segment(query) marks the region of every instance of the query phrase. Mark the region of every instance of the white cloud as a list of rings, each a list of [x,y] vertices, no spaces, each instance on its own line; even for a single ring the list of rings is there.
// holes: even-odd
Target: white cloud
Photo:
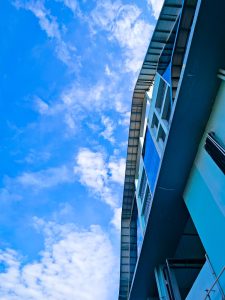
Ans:
[[[50,168],[43,170],[35,172],[25,172],[23,173],[15,179],[15,182],[22,185],[23,187],[27,187],[32,188],[36,190],[53,187],[60,184],[69,182],[73,182],[74,179],[73,174],[69,169],[69,168],[63,165],[63,166],[52,168]]]
[[[27,263],[26,264],[16,251],[9,249],[0,251],[0,259],[1,265],[5,266],[4,272],[0,273],[0,298],[6,300],[92,300],[99,299],[104,300],[110,300],[114,299],[117,285],[118,275],[118,262],[113,250],[111,242],[108,236],[104,233],[100,227],[96,225],[91,226],[89,230],[80,230],[71,224],[61,225],[51,222],[47,223],[36,218],[36,227],[40,230],[44,232],[45,242],[45,248],[40,254],[40,260]]]
[[[92,151],[87,148],[81,148],[78,153],[76,159],[77,166],[75,167],[74,171],[80,175],[80,179],[81,183],[91,188],[95,189],[95,191],[100,192],[104,186],[107,178],[107,172],[106,165],[103,154],[100,152],[96,152]]]
[[[111,223],[120,233],[121,227],[121,220],[122,208],[117,208],[115,209],[114,210],[114,215],[111,221]]]
[[[66,7],[67,7],[75,14],[79,8],[79,6],[76,0],[58,0],[56,1],[63,2]]]
[[[105,1],[98,1],[97,5],[91,14],[92,19],[91,23],[91,27],[94,28],[96,27],[108,31],[109,36],[108,36],[110,40],[116,40],[124,52],[125,60],[124,70],[130,72],[137,72],[141,66],[144,56],[146,52],[150,37],[153,30],[153,26],[144,21],[141,17],[141,10],[135,5],[124,5],[118,1],[112,2],[109,0]]]
[[[66,126],[68,132],[65,133],[75,134],[80,127],[84,119],[87,125],[95,131],[101,130],[101,123],[96,126],[90,119],[90,115],[92,116],[93,112],[100,115],[102,124],[105,128],[100,135],[101,135],[112,143],[116,142],[113,135],[116,126],[115,125],[110,118],[103,115],[104,111],[114,108],[120,114],[116,107],[115,101],[119,96],[111,91],[112,87],[109,87],[105,82],[101,81],[94,84],[83,87],[74,82],[63,90],[57,100],[47,103],[43,100],[36,96],[33,101],[33,107],[43,118],[50,117],[54,118],[56,122],[63,122]],[[122,108],[122,102],[121,104],[121,110]],[[123,119],[123,114],[121,114],[121,115]]]
[[[105,160],[104,154],[100,152],[94,152],[87,148],[81,148],[78,152],[76,159],[76,166],[74,167],[74,171],[79,177],[80,183],[86,186],[103,201],[112,208],[116,208],[118,200],[117,197],[112,195],[112,192],[108,185],[108,180],[109,178],[107,164]]]
[[[110,171],[110,180],[111,180],[120,184],[123,185],[124,181],[125,171],[125,164],[126,162],[124,158],[117,159],[114,157],[112,157],[108,164],[108,167]]]
[[[100,124],[97,124],[93,122],[88,122],[86,123],[88,127],[92,130],[92,132],[96,133],[100,131],[101,129],[99,125]]]
[[[48,38],[52,39],[55,43],[55,50],[57,57],[73,71],[77,68],[78,64],[78,60],[75,54],[76,48],[69,43],[65,42],[62,35],[62,31],[56,17],[53,16],[50,11],[45,6],[43,0],[31,1],[19,0],[15,0],[14,4],[17,9],[21,8],[32,12],[34,16],[38,19],[40,27],[46,34]]]
[[[114,76],[113,75],[113,72],[112,71],[108,65],[106,65],[105,68],[105,74],[110,77]]]
[[[114,139],[113,134],[115,129],[115,125],[113,121],[108,117],[104,116],[102,116],[101,121],[104,126],[105,129],[99,134],[102,136],[107,140],[113,144],[115,143],[115,137]]]
[[[59,121],[61,123],[63,122],[66,127],[65,135],[70,134],[74,135],[77,132],[81,125],[82,120],[84,120],[88,115],[94,111],[97,113],[109,107],[109,106],[105,100],[106,94],[105,86],[103,82],[99,82],[94,85],[87,86],[83,87],[76,85],[78,84],[74,82],[68,86],[64,88],[57,100],[46,102],[37,96],[34,97],[33,104],[33,108],[43,117],[43,121],[46,121],[46,117],[51,117],[51,125],[55,121],[56,125]]]
[[[85,86],[85,88],[80,87],[73,83],[70,87],[64,90],[61,96],[62,101],[67,108],[74,110],[80,110],[82,107],[89,110],[93,110],[93,108],[98,109],[96,110],[101,109],[104,104],[104,100],[103,95],[105,91],[105,87],[103,83],[99,82],[94,85],[89,86]]]
[[[158,19],[160,13],[164,0],[147,0],[149,6],[151,7],[153,16],[156,18],[154,19]]]
[[[81,148],[78,152],[76,159],[76,165],[74,169],[75,174],[79,176],[80,182],[96,195],[99,198],[108,205],[110,206],[114,214],[113,219],[111,223],[115,225],[117,229],[120,228],[118,224],[120,201],[119,200],[117,190],[118,192],[118,183],[121,187],[124,181],[125,165],[125,160],[121,158],[111,157],[107,160],[105,156],[102,152],[91,151],[90,149],[86,148]]]
[[[71,130],[75,130],[76,126],[76,125],[73,115],[69,113],[68,113],[66,114],[65,115],[65,119],[64,119],[66,124]]]
[[[5,176],[4,181],[4,187],[0,189],[0,199],[3,201],[15,201],[22,200],[22,195],[25,189],[35,193],[44,189],[51,188],[61,184],[70,183],[74,182],[75,178],[74,175],[73,170],[64,165],[61,166],[52,168],[49,168],[34,172],[24,172],[20,175],[16,177],[11,177]]]
[[[113,22],[114,22],[119,10],[121,6],[121,5],[120,1],[115,1],[111,2],[110,0],[106,0],[106,1],[99,0],[98,2],[97,0],[97,5],[95,9],[92,11],[91,16],[94,24],[95,24],[106,30],[110,31],[112,28]]]
[[[6,176],[4,178],[4,186],[0,190],[0,201],[18,201],[23,199],[22,193],[23,195],[24,190],[28,190],[35,193],[40,191],[44,189],[49,189],[61,184],[70,183],[74,182],[75,179],[73,171],[72,172],[67,166],[63,165],[58,167],[45,169],[40,171],[32,172],[24,172],[20,175],[14,178]]]
[[[46,162],[50,159],[51,155],[51,154],[48,150],[44,150],[42,151],[38,149],[39,150],[31,149],[30,149],[27,154],[23,161],[19,161],[23,163],[25,162],[29,164],[34,164],[38,162],[38,163],[42,162]]]
[[[85,19],[85,17],[81,11],[80,9],[79,2],[78,2],[75,0],[56,0],[54,1],[61,2],[67,7],[67,8],[71,10],[72,14],[73,13],[75,17],[78,17],[82,19]]]
[[[73,222],[76,218],[76,212],[71,204],[67,202],[60,202],[58,207],[57,208],[52,214],[52,220],[57,221],[64,222],[69,222],[69,220],[73,220]]]
[[[48,37],[51,38],[61,39],[61,35],[59,25],[56,18],[55,17],[51,15],[50,11],[46,9],[44,5],[44,1],[40,0],[34,1],[30,1],[16,0],[14,3],[17,8],[22,8],[30,11],[38,18],[41,29],[45,31]]]
[[[121,112],[121,119],[119,120],[119,124],[124,126],[128,129],[130,122],[130,111],[124,113],[122,114]]]
[[[34,109],[41,115],[53,116],[59,113],[60,113],[65,110],[65,109],[61,103],[57,103],[57,102],[53,104],[49,103],[49,104],[47,103],[43,100],[37,96],[35,96],[34,99]]]
[[[34,101],[35,108],[39,114],[44,115],[44,114],[48,114],[49,110],[49,105],[44,101],[38,97],[36,97]]]
[[[115,101],[115,107],[116,111],[122,114],[127,112],[128,108],[126,104],[122,101],[122,94],[117,94]]]

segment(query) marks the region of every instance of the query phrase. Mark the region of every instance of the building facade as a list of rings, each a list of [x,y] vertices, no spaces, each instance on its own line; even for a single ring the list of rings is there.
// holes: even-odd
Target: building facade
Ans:
[[[216,300],[225,299],[225,0],[165,0],[134,90],[132,102],[124,187],[121,226],[121,254],[119,300],[154,300],[158,299],[171,300],[202,300],[207,299]]]

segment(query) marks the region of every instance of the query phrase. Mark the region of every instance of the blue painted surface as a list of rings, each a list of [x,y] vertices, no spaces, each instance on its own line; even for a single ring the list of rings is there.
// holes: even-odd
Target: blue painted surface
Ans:
[[[224,234],[225,230],[225,220],[224,215],[219,208],[204,180],[197,168],[194,168],[189,184],[188,190],[185,194],[185,201],[189,210],[205,249],[208,255],[217,274],[221,271],[222,268],[225,264],[225,238]],[[221,277],[221,281],[224,281],[223,286],[225,287],[225,280]]]
[[[170,84],[171,84],[171,63],[170,63],[165,71],[162,76],[165,80],[166,81]]]
[[[146,132],[144,145],[142,154],[143,156],[144,163],[147,176],[151,192],[153,193],[155,186],[157,176],[160,162],[160,158],[152,138],[148,127],[147,126]]]

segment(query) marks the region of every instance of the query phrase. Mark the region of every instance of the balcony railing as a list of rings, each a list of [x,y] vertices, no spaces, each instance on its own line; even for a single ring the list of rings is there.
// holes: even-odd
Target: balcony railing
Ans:
[[[205,148],[208,153],[214,161],[224,174],[225,174],[225,148],[222,144],[218,139],[215,134],[216,133],[210,132],[207,137],[206,140],[205,144]]]
[[[211,296],[210,295],[212,291],[213,293],[213,289],[218,282],[220,278],[224,272],[225,270],[225,266],[224,266],[220,273],[209,290],[208,291],[204,299],[205,300],[211,300]],[[223,292],[222,299],[220,300],[224,300],[225,298],[225,296]]]

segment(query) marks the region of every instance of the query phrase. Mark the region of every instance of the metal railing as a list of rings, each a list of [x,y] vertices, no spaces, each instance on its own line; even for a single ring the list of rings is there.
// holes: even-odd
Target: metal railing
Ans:
[[[218,283],[219,279],[223,273],[225,269],[225,266],[224,266],[219,274],[216,278],[213,284],[209,290],[208,290],[206,295],[204,299],[205,300],[210,299],[210,294],[213,290],[214,286]],[[223,292],[222,299],[223,300],[225,300],[225,296]]]

